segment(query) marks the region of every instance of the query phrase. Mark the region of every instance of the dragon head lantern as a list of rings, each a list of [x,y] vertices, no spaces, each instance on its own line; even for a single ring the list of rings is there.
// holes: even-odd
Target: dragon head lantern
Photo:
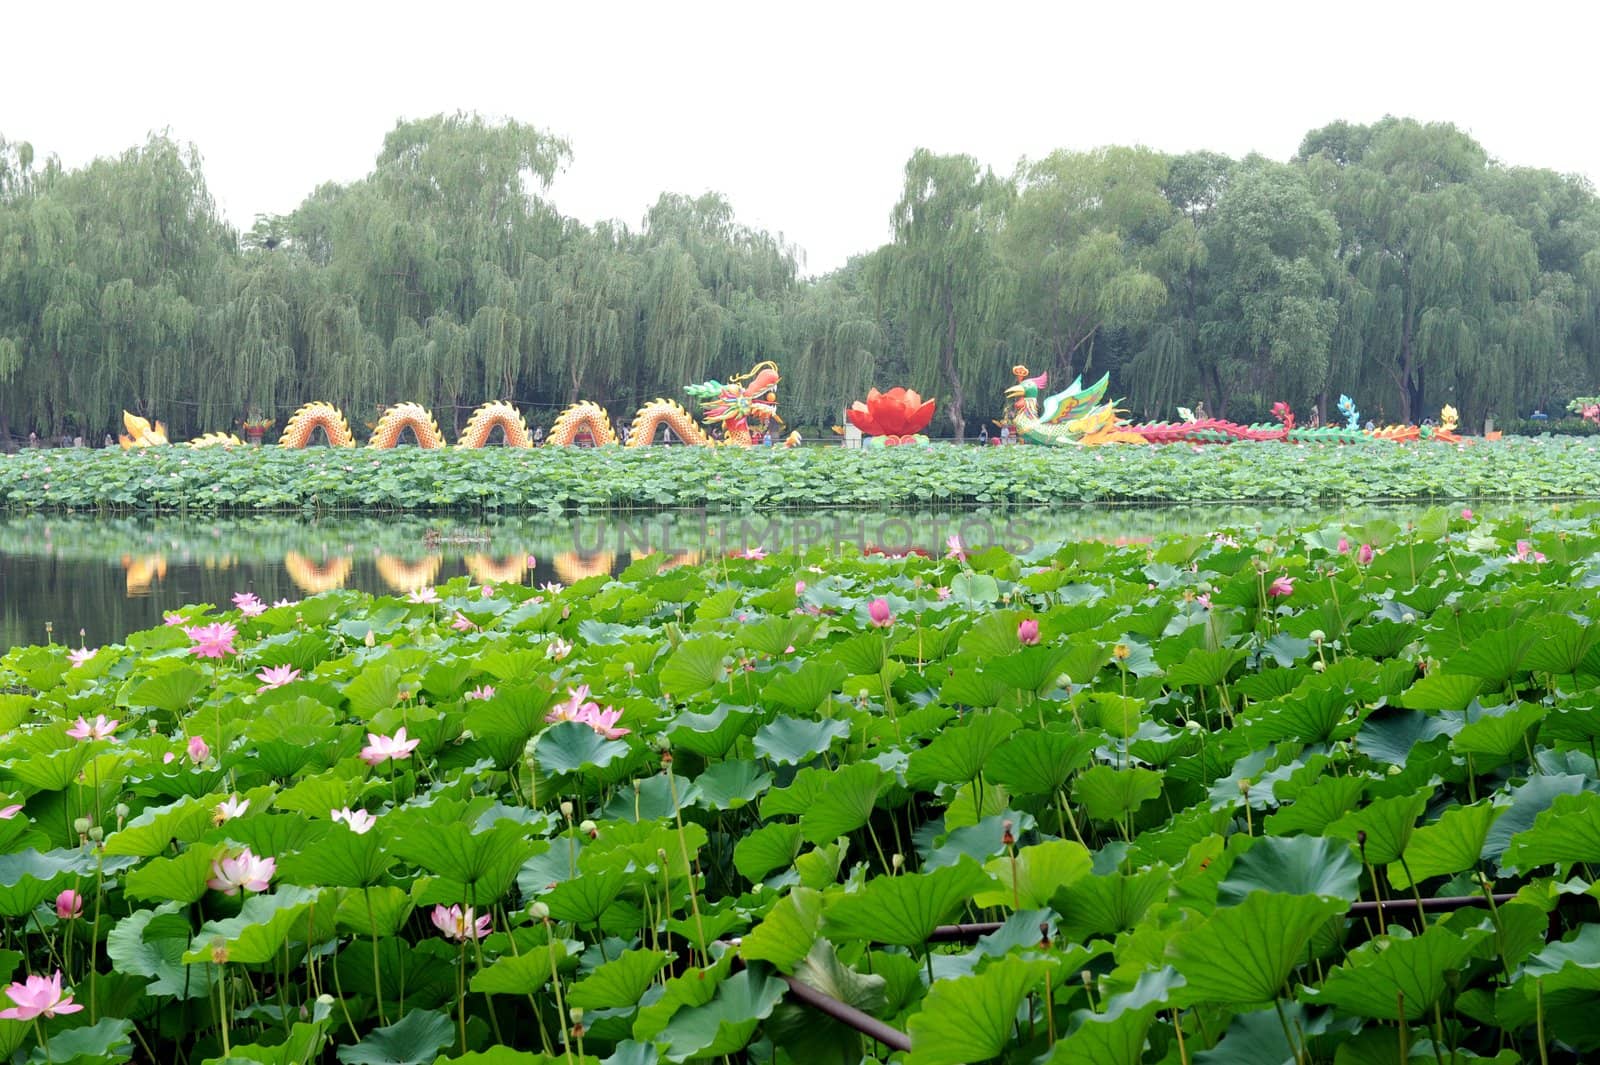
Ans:
[[[736,375],[726,384],[713,380],[701,384],[685,386],[685,391],[700,402],[703,419],[708,423],[720,425],[728,438],[755,442],[775,423],[781,427],[784,423],[777,413],[777,386],[781,379],[776,364],[770,360],[757,364],[747,373]]]

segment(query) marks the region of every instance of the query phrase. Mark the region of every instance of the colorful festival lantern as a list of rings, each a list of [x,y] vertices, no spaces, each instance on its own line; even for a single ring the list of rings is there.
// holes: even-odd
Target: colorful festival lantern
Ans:
[[[864,436],[864,444],[891,446],[914,443],[925,443],[929,440],[923,433],[934,415],[936,402],[932,399],[925,400],[914,390],[896,387],[886,392],[870,389],[865,403],[857,400],[846,413],[846,417]]]

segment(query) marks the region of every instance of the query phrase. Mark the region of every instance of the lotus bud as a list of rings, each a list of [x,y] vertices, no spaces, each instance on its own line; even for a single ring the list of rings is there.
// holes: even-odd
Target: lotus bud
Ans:
[[[1325,634],[1322,629],[1313,630],[1309,635],[1310,642],[1321,645],[1325,640]]]
[[[904,854],[897,852],[891,855],[890,863],[893,869],[898,870],[904,867]]]
[[[371,648],[375,646],[376,642],[374,632],[370,630],[366,634],[363,642],[366,647]]]
[[[563,817],[570,821],[574,811],[574,804],[570,801],[562,801],[558,806]]]
[[[74,820],[73,825],[75,833],[81,836],[86,835],[92,826],[92,821],[87,817],[80,817]]]
[[[579,824],[579,832],[595,840],[598,836],[598,828],[594,820],[586,820]]]
[[[1064,689],[1070,688],[1071,680],[1069,676],[1063,673],[1058,675],[1055,680],[1055,686]]]
[[[569,1016],[574,1026],[581,1026],[584,1015],[584,1010],[580,1007],[573,1006],[569,1010]]]
[[[97,825],[90,828],[87,834],[89,839],[94,842],[98,843],[103,840],[105,832],[103,827]]]
[[[536,921],[548,921],[550,914],[550,909],[548,905],[539,901],[535,901],[528,906],[528,913],[530,918]]]
[[[1198,733],[1202,730],[1203,726],[1199,721],[1191,718],[1186,722],[1184,727],[1191,732]]]
[[[1248,796],[1251,789],[1252,783],[1249,778],[1243,778],[1238,783],[1238,788],[1242,795]]]
[[[335,1004],[336,1000],[333,995],[324,992],[318,995],[315,1001],[319,1006],[330,1007]]]
[[[1313,671],[1319,673],[1324,671],[1326,667],[1326,663],[1319,659],[1312,662]]]
[[[124,803],[118,803],[114,809],[115,816],[120,820],[127,818],[130,812],[129,806]]]

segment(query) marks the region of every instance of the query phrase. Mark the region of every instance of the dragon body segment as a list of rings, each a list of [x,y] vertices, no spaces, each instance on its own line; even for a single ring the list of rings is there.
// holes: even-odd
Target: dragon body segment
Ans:
[[[1272,407],[1278,422],[1244,424],[1213,418],[1197,418],[1181,407],[1182,421],[1129,424],[1121,417],[1115,401],[1102,402],[1108,383],[1108,375],[1086,387],[1079,376],[1067,390],[1046,396],[1047,374],[1030,377],[1027,367],[1017,366],[1012,369],[1017,383],[1005,392],[1014,402],[1010,417],[1022,442],[1048,446],[1093,446],[1111,443],[1160,444],[1174,443],[1223,444],[1239,441],[1268,441],[1353,444],[1376,440],[1395,442],[1430,440],[1459,444],[1469,442],[1457,434],[1458,414],[1452,406],[1443,407],[1439,426],[1389,426],[1362,430],[1354,402],[1347,396],[1340,396],[1337,409],[1346,419],[1345,426],[1298,426],[1289,405],[1279,402]]]
[[[776,411],[778,385],[781,379],[776,363],[765,361],[725,383],[714,380],[685,387],[685,392],[698,401],[705,423],[722,428],[723,439],[714,439],[683,406],[673,400],[657,398],[641,406],[629,429],[627,447],[642,447],[652,444],[664,425],[687,444],[698,446],[749,446],[757,444],[774,423],[783,424]],[[605,410],[592,401],[581,401],[566,408],[557,419],[547,442],[557,446],[572,446],[585,431],[597,445],[618,443],[617,434]],[[798,443],[793,434],[786,443]]]

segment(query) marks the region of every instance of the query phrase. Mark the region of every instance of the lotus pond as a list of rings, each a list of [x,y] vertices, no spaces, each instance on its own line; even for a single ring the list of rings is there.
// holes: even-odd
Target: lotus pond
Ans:
[[[1079,448],[936,446],[881,448],[566,448],[458,450],[281,449],[273,447],[232,449],[40,450],[0,458],[0,508],[18,510],[174,511],[197,512],[284,510],[570,510],[588,507],[699,507],[728,510],[869,506],[1025,505],[1042,503],[1135,501],[1147,503],[1360,501],[1587,496],[1600,480],[1600,451],[1586,438],[1519,438],[1457,446],[1438,444],[1299,445],[1244,443],[1215,447],[1172,446]]]
[[[246,592],[95,647],[17,646],[0,658],[0,974],[13,980],[0,1021],[0,1058],[81,1062],[645,1062],[1174,1063],[1584,1062],[1599,1051],[1600,764],[1600,507],[1583,504],[1513,516],[1438,509],[1418,516],[1171,532],[1139,545],[1083,540],[890,557],[829,545],[668,565],[663,553],[557,587],[459,576],[400,595],[333,590],[272,607]]]

